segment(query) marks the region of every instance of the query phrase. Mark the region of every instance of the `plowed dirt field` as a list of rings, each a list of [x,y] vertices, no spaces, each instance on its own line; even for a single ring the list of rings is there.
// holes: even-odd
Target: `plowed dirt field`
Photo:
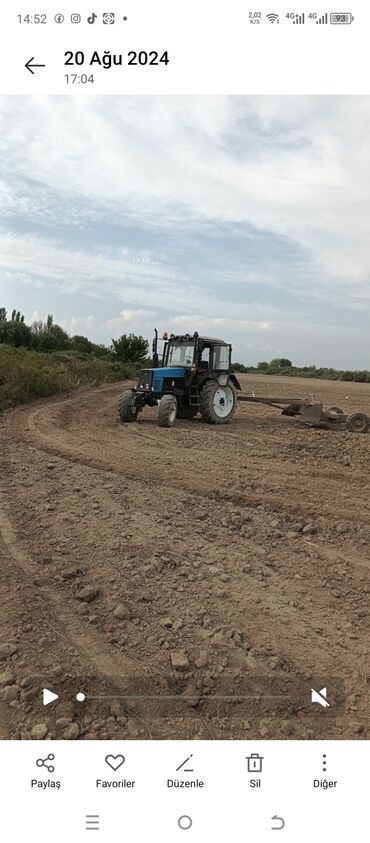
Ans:
[[[179,422],[172,430],[158,428],[155,410],[146,410],[135,424],[120,425],[115,405],[123,386],[113,385],[10,411],[1,417],[0,546],[0,737],[4,738],[363,738],[368,735],[370,474],[370,436],[311,429],[262,405],[239,405],[231,425],[209,426],[200,419]],[[242,392],[322,398],[325,404],[370,413],[370,385],[242,375]],[[327,686],[329,709],[310,703],[310,689]],[[40,692],[44,686],[59,694],[59,700],[45,708]],[[79,690],[87,695],[83,703],[74,698]]]

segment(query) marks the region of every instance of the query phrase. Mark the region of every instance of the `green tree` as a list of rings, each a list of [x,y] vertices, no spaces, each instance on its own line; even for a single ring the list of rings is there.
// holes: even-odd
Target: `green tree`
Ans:
[[[68,348],[70,343],[69,337],[66,331],[60,326],[56,324],[52,324],[48,332],[56,339],[56,348],[60,350],[64,350]]]
[[[148,341],[141,336],[137,336],[132,333],[128,335],[125,334],[116,340],[112,339],[112,357],[123,362],[140,362],[146,359],[148,355],[149,345]]]
[[[41,352],[45,352],[57,350],[57,338],[53,336],[50,332],[44,331],[37,334],[32,334],[32,348],[36,351]]]
[[[15,319],[8,321],[0,321],[0,342],[10,346],[30,348],[31,347],[32,339],[31,329],[21,321]]]
[[[6,322],[7,320],[7,312],[5,307],[1,307],[0,310],[0,322]]]
[[[24,323],[24,319],[25,319],[24,315],[22,315],[20,311],[17,311],[14,309],[13,308],[11,321],[14,321]]]
[[[91,353],[93,349],[93,344],[88,338],[81,335],[75,335],[70,338],[70,342],[69,344],[71,349],[80,353]]]
[[[70,347],[70,339],[66,331],[58,325],[54,323],[52,314],[48,314],[47,318],[45,322],[39,321],[35,321],[32,325],[32,346],[35,350],[40,351],[65,350]]]
[[[109,347],[108,349],[104,344],[98,344],[92,343],[92,354],[97,357],[105,357],[111,354]]]
[[[112,356],[112,352],[111,348],[106,347],[104,344],[101,344],[91,343],[91,350],[92,354],[96,357],[105,357],[109,356],[110,357]]]
[[[270,361],[270,367],[275,368],[288,368],[292,367],[292,363],[289,359],[283,358],[274,358],[274,359]]]
[[[248,368],[243,364],[236,362],[232,364],[232,369],[236,372],[244,373],[248,372]]]

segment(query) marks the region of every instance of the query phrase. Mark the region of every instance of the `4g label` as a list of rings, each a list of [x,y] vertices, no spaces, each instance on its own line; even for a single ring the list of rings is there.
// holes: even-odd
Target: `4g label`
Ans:
[[[89,66],[97,65],[109,70],[113,66],[123,66],[123,64],[132,65],[156,65],[163,64],[167,65],[169,62],[168,52],[166,51],[161,54],[156,51],[147,52],[143,51],[138,52],[134,51],[129,52],[125,58],[122,54],[113,54],[109,51],[105,51],[102,55],[96,50],[91,57],[86,59],[84,52],[80,51],[74,52],[68,51],[64,53],[65,61],[65,65],[72,66],[82,66],[86,64]]]

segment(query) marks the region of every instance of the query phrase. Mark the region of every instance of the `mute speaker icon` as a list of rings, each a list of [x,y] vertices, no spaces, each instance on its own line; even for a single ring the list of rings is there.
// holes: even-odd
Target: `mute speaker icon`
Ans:
[[[327,690],[325,686],[318,693],[315,689],[311,689],[311,703],[317,703],[324,707],[329,707],[330,705],[327,699]]]

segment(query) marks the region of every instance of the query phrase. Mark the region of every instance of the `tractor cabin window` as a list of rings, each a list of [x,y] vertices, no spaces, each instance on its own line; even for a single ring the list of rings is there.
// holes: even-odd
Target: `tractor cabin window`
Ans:
[[[216,371],[225,370],[229,370],[230,365],[229,356],[229,347],[221,345],[219,346],[213,346],[213,369]]]
[[[190,366],[193,364],[194,352],[194,345],[182,344],[177,345],[171,345],[169,349],[168,356],[168,360],[167,365],[171,367],[180,366]]]

